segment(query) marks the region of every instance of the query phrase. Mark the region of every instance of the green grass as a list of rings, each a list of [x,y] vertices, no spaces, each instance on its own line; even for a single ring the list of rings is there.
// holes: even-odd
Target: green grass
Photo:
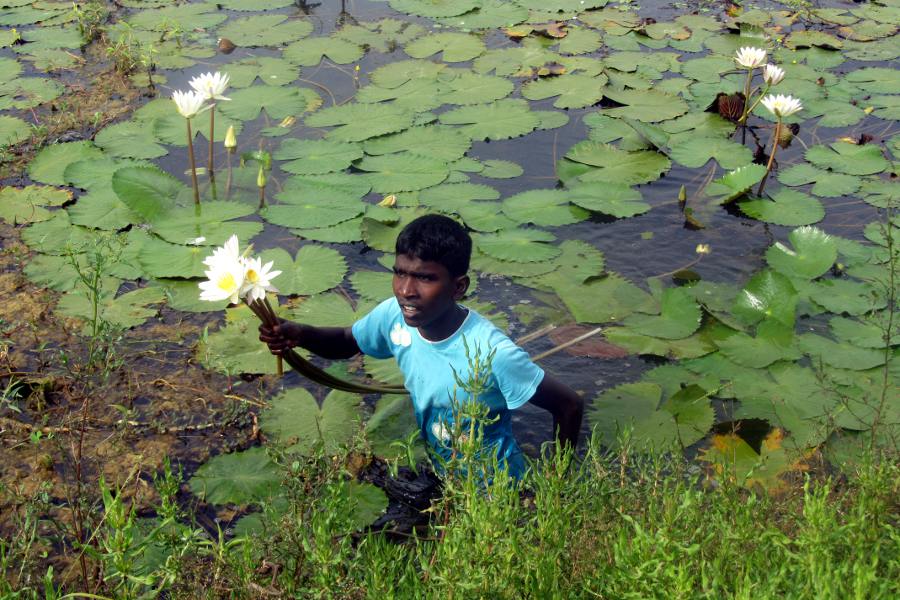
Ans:
[[[160,520],[142,523],[104,490],[106,514],[87,554],[96,577],[87,591],[72,569],[62,587],[64,592],[89,591],[103,597],[133,598],[165,589],[171,598],[259,598],[265,596],[311,598],[891,598],[900,597],[900,468],[894,456],[865,461],[851,477],[804,476],[775,497],[726,484],[713,485],[692,465],[676,457],[605,453],[591,443],[582,461],[564,453],[541,462],[527,478],[524,493],[510,486],[501,472],[486,486],[474,467],[465,475],[448,479],[428,529],[398,540],[377,532],[352,531],[350,498],[339,492],[347,475],[343,459],[321,455],[301,461],[286,460],[284,486],[288,507],[264,507],[264,533],[239,538],[222,531],[211,537],[170,503],[177,490],[170,473],[156,482],[162,491]],[[22,533],[0,541],[0,598],[61,597],[54,587],[45,587],[46,566],[32,550],[50,546],[35,537],[37,515],[31,511]]]

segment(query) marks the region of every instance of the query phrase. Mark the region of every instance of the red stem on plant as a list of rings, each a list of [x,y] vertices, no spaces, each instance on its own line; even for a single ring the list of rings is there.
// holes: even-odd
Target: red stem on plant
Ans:
[[[192,142],[192,134],[190,122],[190,119],[186,119],[187,127],[187,141],[191,171],[192,180],[195,204],[200,204],[199,192],[199,188],[196,173],[196,168],[195,157]]]
[[[772,169],[781,133],[782,122],[780,117],[779,117],[774,131],[772,148],[767,165],[767,169],[764,175],[757,192],[757,196],[761,196],[765,186],[767,178]]]

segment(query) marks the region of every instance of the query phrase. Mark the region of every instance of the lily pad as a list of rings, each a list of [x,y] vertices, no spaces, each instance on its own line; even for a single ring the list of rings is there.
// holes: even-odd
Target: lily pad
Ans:
[[[319,111],[307,117],[306,124],[311,127],[335,126],[337,128],[326,133],[327,138],[339,141],[361,141],[378,136],[397,132],[410,127],[413,123],[414,115],[411,111],[385,104],[348,103],[343,105],[330,107]]]
[[[288,19],[288,15],[282,14],[268,14],[232,19],[224,26],[218,29],[217,34],[221,37],[229,39],[235,44],[242,47],[269,46],[279,46],[305,37],[313,31],[313,25],[309,19],[302,18]],[[185,29],[189,30],[198,24],[186,24]],[[223,21],[226,16],[221,14]]]
[[[554,240],[555,236],[547,232],[529,229],[511,229],[493,233],[484,233],[473,236],[475,244],[481,252],[500,260],[516,262],[536,262],[550,260],[560,254],[560,249],[547,243]]]
[[[90,141],[78,141],[51,145],[42,149],[29,164],[28,169],[29,177],[37,182],[53,185],[65,185],[69,183],[64,176],[64,172],[69,165],[82,160],[96,160],[104,156],[103,151],[98,148]]]
[[[610,182],[581,184],[573,187],[569,195],[569,199],[572,203],[589,210],[609,215],[618,218],[626,218],[650,211],[651,205],[642,201],[642,195],[640,191],[625,184]]]
[[[702,452],[700,459],[713,464],[719,477],[745,487],[759,485],[768,490],[776,490],[786,486],[780,476],[793,468],[798,468],[798,460],[790,455],[782,446],[783,433],[776,430],[767,436],[762,445],[760,453],[755,452],[749,444],[735,433],[714,435],[712,445]]]
[[[640,121],[653,123],[675,118],[688,112],[688,105],[682,98],[652,90],[613,90],[608,88],[603,91],[606,97],[620,104],[628,105],[619,108],[603,109],[602,114],[616,117],[620,116],[629,117]]]
[[[731,140],[719,137],[699,137],[693,135],[680,142],[672,145],[670,157],[677,162],[685,166],[695,168],[704,166],[709,160],[714,159],[724,169],[735,169],[751,163],[753,156],[749,148]]]
[[[319,96],[307,88],[264,86],[257,86],[236,90],[229,95],[231,102],[218,102],[217,107],[224,115],[240,121],[250,121],[256,119],[259,115],[261,110],[265,110],[267,115],[273,119],[280,120],[288,117],[297,116],[317,108],[321,103]],[[227,130],[227,126],[218,125],[217,129]]]
[[[663,292],[660,302],[660,315],[633,315],[624,321],[624,325],[641,334],[664,339],[681,339],[690,336],[700,327],[702,313],[699,307],[687,290],[680,288],[667,288]]]
[[[548,227],[572,224],[586,219],[590,214],[580,207],[571,205],[567,191],[551,189],[536,189],[516,194],[505,199],[502,204],[504,213],[518,224],[531,224]]]
[[[354,166],[359,169],[368,173],[368,178],[374,191],[385,194],[423,189],[440,183],[446,179],[449,174],[449,168],[445,162],[410,152],[401,152],[376,156],[365,157]]]
[[[323,445],[324,452],[332,454],[349,441],[360,425],[359,406],[362,399],[358,395],[337,391],[331,391],[320,406],[308,391],[302,388],[290,388],[271,400],[271,406],[260,414],[260,429],[280,444],[284,445],[287,451],[307,455],[319,444]]]
[[[815,165],[824,169],[830,169],[837,172],[852,175],[865,175],[879,173],[888,168],[889,164],[882,154],[881,148],[872,144],[859,145],[840,141],[834,143],[829,146],[819,145],[811,147],[805,154],[806,159]]]
[[[858,190],[861,184],[860,178],[852,175],[843,174],[817,168],[807,163],[802,163],[791,167],[779,173],[778,179],[783,185],[796,186],[813,183],[811,191],[814,195],[822,197],[840,197],[852,194]]]
[[[759,199],[747,200],[739,203],[740,210],[749,217],[762,221],[779,225],[790,226],[810,225],[819,221],[825,217],[825,210],[820,201],[798,191],[782,189],[772,196],[772,200]]]
[[[111,293],[104,294],[101,298],[99,304],[99,318],[106,322],[123,329],[127,329],[139,326],[158,313],[158,309],[149,307],[149,305],[160,304],[164,301],[164,291],[158,287],[144,287],[126,293],[116,297]],[[65,315],[79,318],[86,322],[93,317],[93,305],[86,295],[80,289],[63,295],[58,304],[58,310]]]
[[[706,193],[715,197],[720,197],[719,202],[724,204],[745,194],[762,179],[766,172],[765,166],[756,164],[748,164],[733,171],[720,178],[713,181],[706,189]]]
[[[792,278],[805,279],[813,279],[827,272],[837,258],[837,246],[830,236],[818,228],[806,226],[798,228],[791,232],[789,239],[795,249],[790,249],[778,241],[766,251],[766,259],[770,266],[776,270]]]
[[[466,106],[445,112],[439,115],[440,122],[449,125],[461,125],[464,133],[474,140],[500,140],[512,138],[524,135],[532,131],[539,126],[540,120],[529,108],[528,103],[523,100],[513,99],[505,99],[484,105]]]
[[[471,139],[454,127],[437,125],[427,125],[411,128],[401,132],[365,140],[363,148],[368,155],[380,155],[407,151],[446,162],[450,162],[463,157],[472,145]]]
[[[436,18],[457,16],[480,6],[479,0],[389,0],[391,7],[397,11],[418,16]]]
[[[816,360],[836,368],[854,370],[865,370],[882,365],[885,361],[885,354],[883,350],[867,348],[859,348],[846,344],[841,344],[815,334],[805,334],[800,337],[798,342],[801,349]]]
[[[602,99],[604,94],[604,89],[607,79],[605,75],[596,76],[577,74],[565,74],[557,77],[538,79],[522,87],[522,96],[530,100],[541,100],[552,97],[557,97],[553,105],[557,108],[582,108],[594,105]]]
[[[440,59],[444,62],[462,62],[471,60],[481,55],[486,49],[484,42],[476,36],[469,34],[450,32],[443,32],[418,38],[405,46],[404,51],[413,58],[422,59],[441,53]]]
[[[337,250],[316,245],[308,244],[300,248],[293,260],[286,251],[279,248],[262,251],[261,256],[263,263],[274,261],[273,269],[283,271],[273,282],[281,294],[290,295],[311,295],[320,293],[335,287],[341,283],[347,271],[346,261]]]
[[[226,325],[217,330],[204,335],[197,346],[196,355],[200,363],[208,368],[231,375],[243,373],[276,374],[276,359],[269,351],[267,346],[259,341],[258,334],[259,319],[244,305],[226,310]],[[209,306],[219,306],[216,302]]]
[[[16,117],[5,115],[0,115],[0,148],[14,145],[28,138],[31,133],[31,129],[28,123]]]
[[[654,181],[672,165],[668,159],[660,153],[648,151],[628,152],[620,150],[614,146],[590,141],[582,141],[571,148],[566,154],[564,159],[558,163],[558,171],[563,182],[576,178],[584,182],[599,182],[632,185]]]
[[[601,438],[603,444],[614,448],[618,446],[626,429],[630,429],[631,443],[637,448],[644,451],[654,450],[659,451],[675,447],[687,447],[703,438],[713,423],[713,411],[705,391],[697,385],[689,386],[662,402],[662,387],[653,383],[633,383],[618,386],[603,393],[595,399],[588,413],[588,419]]]
[[[827,279],[822,281],[814,282],[808,291],[809,298],[832,313],[858,316],[886,307],[886,300],[879,291],[879,287],[869,282],[846,279]]]
[[[284,140],[279,148],[274,153],[272,157],[278,160],[286,160],[291,161],[280,165],[283,170],[290,173],[304,175],[322,174],[346,169],[356,160],[363,156],[363,149],[357,144],[347,143],[325,140],[318,140],[289,138]]]
[[[339,37],[314,37],[295,42],[284,49],[283,54],[284,59],[301,66],[314,66],[319,64],[325,56],[335,64],[349,64],[357,61],[365,54],[365,50],[360,46]]]
[[[764,270],[752,277],[735,299],[733,314],[747,324],[754,324],[765,319],[773,319],[785,325],[793,327],[796,314],[797,293],[794,287],[786,276],[772,270]]]
[[[269,458],[264,448],[256,447],[245,451],[216,456],[200,467],[188,483],[192,492],[211,504],[232,504],[243,505],[259,503],[273,495],[277,491],[281,478],[278,468]]]
[[[366,206],[363,202],[350,198],[339,196],[330,199],[326,196],[293,197],[290,204],[276,204],[260,210],[260,216],[267,221],[276,225],[292,228],[309,229],[327,227],[347,221],[362,214]]]

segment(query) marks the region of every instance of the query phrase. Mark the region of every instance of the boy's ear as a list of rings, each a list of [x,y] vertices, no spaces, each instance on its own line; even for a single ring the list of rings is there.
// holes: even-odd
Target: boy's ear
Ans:
[[[469,287],[470,283],[470,279],[468,275],[464,275],[456,278],[455,284],[454,295],[454,300],[458,301],[462,299],[465,295]]]

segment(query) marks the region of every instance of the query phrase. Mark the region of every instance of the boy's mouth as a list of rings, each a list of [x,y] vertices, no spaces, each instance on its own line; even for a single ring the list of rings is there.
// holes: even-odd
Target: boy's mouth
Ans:
[[[402,312],[405,317],[413,317],[419,313],[418,307],[408,304],[402,304],[401,302],[400,307]]]

